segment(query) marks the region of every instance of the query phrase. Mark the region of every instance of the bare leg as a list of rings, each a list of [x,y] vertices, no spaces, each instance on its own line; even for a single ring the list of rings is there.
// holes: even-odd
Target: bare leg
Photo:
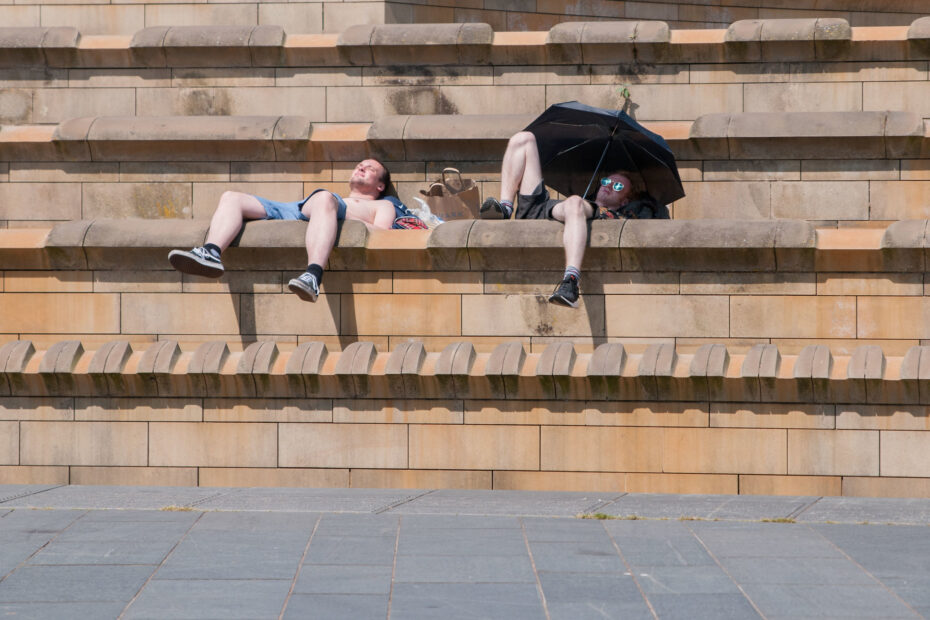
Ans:
[[[554,219],[564,222],[563,243],[565,251],[566,266],[572,266],[581,269],[584,254],[587,243],[587,219],[593,215],[591,204],[577,196],[572,196],[553,207],[552,215]]]
[[[501,184],[501,200],[513,200],[519,188],[520,194],[529,194],[542,180],[541,165],[535,136],[530,132],[523,131],[513,135],[510,139],[502,161]]]
[[[221,197],[212,219],[205,243],[212,243],[225,250],[240,231],[245,220],[263,219],[267,216],[264,208],[260,202],[252,195],[231,191],[225,191]]]
[[[317,264],[324,267],[335,244],[338,223],[337,218],[338,204],[336,199],[330,192],[317,192],[303,205],[302,212],[310,219],[305,236],[308,260],[308,264]]]

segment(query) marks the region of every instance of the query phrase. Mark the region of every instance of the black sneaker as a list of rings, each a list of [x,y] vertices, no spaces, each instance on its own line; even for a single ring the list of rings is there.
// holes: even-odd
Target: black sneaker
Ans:
[[[579,291],[578,280],[572,276],[568,276],[561,282],[549,298],[548,302],[574,308],[578,308]]]
[[[310,302],[315,302],[319,295],[319,285],[316,276],[306,270],[299,276],[290,280],[288,286],[290,291],[298,295],[302,300]]]
[[[184,273],[194,275],[213,278],[221,277],[224,273],[224,267],[220,259],[216,257],[210,252],[203,247],[196,247],[189,251],[177,250],[172,250],[169,254],[169,261],[175,269]]]
[[[510,219],[512,211],[508,213],[509,209],[503,205],[496,199],[492,197],[488,197],[482,204],[479,211],[479,218],[482,219],[494,220],[503,219]]]

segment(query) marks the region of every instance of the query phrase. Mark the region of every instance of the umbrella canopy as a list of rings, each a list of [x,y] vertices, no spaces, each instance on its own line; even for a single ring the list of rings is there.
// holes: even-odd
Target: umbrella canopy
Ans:
[[[565,195],[578,195],[593,194],[598,188],[596,177],[622,170],[640,173],[645,182],[647,192],[661,204],[667,204],[683,197],[684,192],[673,154],[662,137],[644,128],[623,111],[597,108],[574,101],[552,105],[525,129],[535,135],[540,155],[543,174],[546,184]]]

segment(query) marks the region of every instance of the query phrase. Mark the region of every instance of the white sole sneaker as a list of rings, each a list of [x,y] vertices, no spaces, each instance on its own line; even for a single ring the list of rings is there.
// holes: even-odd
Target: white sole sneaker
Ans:
[[[221,263],[203,260],[190,251],[176,250],[172,250],[169,254],[169,262],[175,269],[183,273],[205,277],[214,278],[219,278],[224,274],[225,270]]]

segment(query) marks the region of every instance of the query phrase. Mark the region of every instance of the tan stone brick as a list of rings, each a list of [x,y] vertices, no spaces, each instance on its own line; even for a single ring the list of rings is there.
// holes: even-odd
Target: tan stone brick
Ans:
[[[738,479],[737,475],[711,474],[671,474],[649,473],[628,473],[627,478],[627,492],[636,493],[712,494],[735,494],[739,492]]]
[[[135,90],[110,88],[105,89],[91,88],[70,88],[66,89],[36,89],[34,93],[32,122],[37,123],[57,123],[70,118],[98,116],[134,116],[136,107]]]
[[[198,473],[197,468],[189,467],[72,467],[70,483],[78,485],[120,485],[143,486],[182,486],[187,487],[198,486]]]
[[[505,401],[466,401],[464,421],[466,425],[491,425],[495,424],[514,425],[585,425],[585,417],[583,412],[578,408],[576,403],[569,404],[564,402],[507,400]]]
[[[143,28],[154,24],[149,23],[144,6],[79,4],[74,6],[42,6],[41,25],[45,27],[76,27],[83,35],[112,34],[130,35]]]
[[[769,219],[771,215],[771,184],[767,182],[751,182],[747,181],[719,182],[703,181],[705,182],[683,182],[686,196],[674,204],[674,219],[705,219],[709,218],[740,219]]]
[[[156,86],[170,86],[175,88],[220,86],[245,87],[266,87],[275,85],[275,68],[241,68],[225,67],[221,68],[203,67],[176,67],[171,70],[171,80],[169,84],[160,84]]]
[[[120,333],[120,300],[118,294],[64,293],[2,293],[0,297],[0,332],[54,334],[97,333]]]
[[[69,467],[17,466],[0,466],[0,484],[20,484],[65,485],[69,483]]]
[[[278,465],[277,452],[277,428],[275,424],[247,423],[228,424],[221,423],[153,422],[149,426],[149,464],[154,466],[271,467]]]
[[[681,429],[669,428],[665,430],[662,470],[666,472],[699,473],[787,474],[787,442],[785,430],[767,429]]]
[[[282,3],[258,4],[258,24],[263,25],[287,25],[287,30],[296,33],[318,33],[323,31],[323,9],[324,3],[304,3],[294,4]]]
[[[493,67],[493,80],[495,85],[504,86],[546,84],[571,84],[575,85],[590,84],[592,67],[587,65],[537,65],[533,66],[521,65],[501,65]],[[610,67],[616,71],[617,66]]]
[[[881,461],[880,472],[882,476],[899,477],[930,477],[930,465],[926,457],[930,444],[930,433],[923,431],[880,431],[880,447]],[[849,431],[853,432],[869,432],[867,431]],[[875,475],[871,471],[868,475]]]
[[[230,180],[234,182],[276,182],[297,181],[302,183],[307,181],[318,182],[331,182],[333,165],[328,162],[231,162],[230,167]]]
[[[398,274],[387,271],[339,271],[338,276],[325,281],[321,287],[322,293],[338,294],[342,293],[359,295],[363,294],[392,293],[392,274],[395,278]]]
[[[663,447],[663,434],[668,429],[654,428],[627,428],[567,427],[541,427],[541,470],[564,471],[599,471],[603,472],[662,471]]]
[[[710,427],[747,428],[800,428],[831,429],[835,428],[836,422],[833,405],[784,404],[772,403],[714,403],[710,415]]]
[[[161,183],[174,182],[230,182],[230,162],[119,162],[119,181],[123,183],[132,183],[139,182],[150,183],[157,182]]]
[[[145,9],[145,26],[171,26],[181,24],[189,26],[236,25],[234,26],[257,25],[257,12],[254,4],[146,4]]]
[[[20,465],[86,465],[143,466],[147,464],[147,427],[146,423],[123,422],[21,422]]]
[[[0,23],[2,23],[7,27],[39,27],[41,24],[40,11],[40,6],[0,6]]]
[[[87,162],[56,162],[52,163],[36,162],[10,162],[10,182],[54,183],[79,182],[115,182],[119,180],[118,172],[119,164],[115,163]]]
[[[334,401],[332,408],[332,421],[338,423],[424,424],[463,424],[463,401],[407,400],[386,401],[353,399]]]
[[[138,89],[136,116],[193,115],[287,115],[304,116],[315,122],[325,121],[324,87],[297,87],[273,90],[269,87],[185,87],[181,88],[160,88]]]
[[[879,433],[875,431],[843,430],[788,430],[788,473],[800,475],[879,475]]]
[[[538,427],[526,426],[506,426],[420,425],[409,425],[410,447],[410,469],[498,469],[537,470],[540,464],[540,432]]]
[[[705,404],[670,402],[644,403],[613,401],[588,401],[583,411],[585,426],[656,426],[697,427],[708,427],[709,415]]]
[[[903,180],[930,180],[930,160],[926,159],[904,159],[900,161],[901,170],[900,177]]]
[[[462,306],[461,297],[457,295],[389,295],[374,294],[354,296],[345,299],[341,311],[341,333],[349,334],[398,335],[412,336],[429,335],[454,335],[462,332],[459,326],[462,324]]]
[[[905,110],[922,115],[930,115],[930,82],[922,81],[918,82],[875,82],[862,84],[862,109],[867,111],[894,110]]]
[[[740,475],[739,480],[739,493],[753,495],[782,495],[805,496],[837,496],[842,495],[841,483],[843,479],[837,476],[778,476],[756,475]]]
[[[862,85],[858,83],[795,83],[784,84],[748,84],[744,86],[745,91],[744,112],[817,112],[858,111],[871,108],[863,107]]]
[[[897,180],[900,174],[899,170],[900,166],[898,160],[801,160],[801,181],[832,181]]]
[[[151,422],[197,422],[203,420],[203,410],[199,399],[192,400],[161,398],[140,400],[128,398],[77,398],[75,402],[74,419],[80,421],[106,421],[121,422],[128,421]]]
[[[356,1],[348,3],[323,2],[323,32],[330,33],[339,33],[353,25],[372,24],[384,24],[384,4],[380,2],[369,2]]]
[[[734,337],[805,338],[847,338],[864,337],[861,328],[857,330],[856,321],[857,307],[856,298],[841,296],[808,297],[800,296],[745,296],[730,298],[730,335]]]
[[[682,181],[703,181],[703,161],[696,161],[680,160],[676,162],[678,167],[679,175]]]
[[[82,215],[84,219],[105,218],[145,218],[149,219],[164,218],[190,219],[193,213],[192,208],[191,187],[190,183],[84,183],[83,188],[83,208]]]
[[[70,69],[68,75],[70,88],[138,88],[171,87],[171,69],[136,69],[131,72],[121,69],[96,69]]]
[[[861,338],[930,338],[930,330],[927,326],[930,319],[930,306],[923,297],[858,297],[857,336]]]
[[[450,294],[454,293],[465,294],[479,294],[483,292],[483,277],[481,273],[475,272],[394,272],[393,277],[393,292],[399,294]]]
[[[91,277],[93,272],[85,271],[58,271],[54,272],[38,271],[6,271],[4,275],[5,283],[5,291],[9,293],[18,292],[91,292],[93,288]]]
[[[200,486],[209,487],[288,487],[321,488],[345,488],[349,486],[350,470],[346,469],[301,469],[255,468],[236,467],[232,468],[220,468],[200,467],[199,472]]]
[[[691,295],[607,295],[605,305],[607,317],[625,317],[623,321],[610,321],[607,325],[607,337],[729,337],[730,311],[728,307],[728,299],[724,296]]]
[[[717,22],[723,24],[730,24],[738,20],[755,19],[758,17],[758,9],[753,7],[715,6],[697,6],[689,4],[681,4],[678,8],[678,15],[677,19],[684,21],[701,22]]]
[[[872,181],[870,185],[870,200],[871,206],[870,219],[879,220],[920,219],[930,218],[930,181]]]
[[[829,181],[815,182],[792,182],[774,183],[772,187],[772,214],[775,218],[798,219],[852,220],[869,220],[869,183],[864,181]]]
[[[230,334],[239,332],[239,295],[174,293],[166,294],[144,293],[126,293],[121,295],[122,302],[120,310],[122,331],[126,333],[185,334]],[[94,297],[105,296],[96,293]]]
[[[22,420],[65,421],[74,419],[73,401],[69,398],[28,398],[4,397],[0,402],[0,420]]]
[[[817,273],[817,295],[848,295],[921,296],[923,292],[923,281],[922,274],[902,273]]]
[[[275,72],[275,83],[277,87],[288,86],[361,86],[363,82],[363,71],[369,68],[347,67],[276,67]]]
[[[639,84],[631,88],[632,100],[637,106],[636,117],[638,121],[669,120],[693,120],[704,114],[743,111],[743,86],[738,84]],[[576,99],[586,104],[601,107],[616,108],[621,106],[616,87],[612,85],[593,85],[587,86],[571,85],[546,87],[546,104],[551,105],[555,103]]]
[[[182,293],[182,273],[174,271],[93,271],[93,290],[98,293],[120,293],[127,292],[150,293]]]
[[[239,182],[235,183],[193,183],[193,218],[198,219],[211,219],[221,195],[226,191],[236,191],[268,198],[279,201],[294,201],[302,199],[304,196],[302,183],[298,182],[251,183]]]
[[[463,295],[461,299],[461,314],[462,334],[466,336],[513,336],[525,334],[545,336],[604,336],[604,298],[596,295],[586,295],[581,298],[579,309],[560,307],[547,303],[547,296],[535,295]],[[578,321],[579,310],[586,317],[586,321]],[[494,316],[495,320],[491,323],[486,318]]]
[[[340,320],[341,295],[322,295],[315,304],[309,304],[301,300],[295,295],[289,293],[278,295],[254,295],[252,304],[242,307],[243,324],[253,325],[256,333],[265,335],[284,334],[319,335],[333,335],[358,332],[347,332],[340,327],[344,325]]]
[[[705,295],[709,294],[724,295],[814,295],[817,291],[814,273],[754,273],[682,272],[681,277],[681,294],[686,295]]]
[[[616,492],[625,492],[627,487],[626,480],[630,474],[618,473],[576,472],[502,471],[495,471],[493,475],[493,488],[497,490],[546,491],[584,491],[605,493]]]
[[[19,422],[13,421],[0,421],[0,465],[16,465],[20,463]]]
[[[624,3],[625,7],[625,12],[624,16],[628,19],[651,20],[661,20],[665,21],[678,19],[679,8],[678,4],[668,3],[636,2],[628,1]]]
[[[585,273],[582,285],[582,294],[678,294],[678,274],[671,272],[640,272],[591,271]],[[484,292],[488,294],[531,295],[549,295],[562,275],[560,271],[505,271],[501,272],[484,272]]]
[[[689,66],[682,64],[659,64],[651,65],[651,69],[646,72],[638,73],[639,65],[594,65],[590,67],[590,83],[596,85],[605,84],[635,87],[641,84],[689,84]],[[550,84],[567,82],[554,81],[542,83]],[[632,87],[630,93],[634,92]]]
[[[915,61],[906,62],[865,62],[791,63],[790,68],[790,82],[892,82],[923,81],[927,80],[927,66],[925,62]]]
[[[828,347],[835,356],[841,355],[846,356],[852,355],[856,348],[863,345],[876,345],[881,347],[886,356],[892,356],[903,357],[909,348],[920,343],[918,339],[902,340],[847,339],[836,339],[818,338],[815,343],[808,339],[788,339],[772,338],[771,343],[777,345],[782,355],[796,355],[806,346],[813,344],[822,344]]]
[[[909,430],[930,430],[930,412],[926,406],[912,405],[890,406],[862,405],[857,404],[853,405],[837,405],[837,415],[836,424],[839,429]]]
[[[880,478],[874,477],[844,477],[842,481],[843,496],[875,497],[930,498],[930,479],[924,478],[892,478],[884,476]]]
[[[284,291],[281,272],[273,271],[227,271],[220,280],[207,279],[199,277],[184,275],[181,284],[182,291],[186,293],[244,293],[249,294],[272,293],[280,293]]]
[[[451,65],[426,68],[422,66],[375,66],[363,68],[361,84],[365,86],[411,86],[434,85],[482,86],[491,85],[497,81],[492,73],[493,68],[489,66],[463,66]],[[525,82],[531,84],[546,83],[540,80]]]
[[[800,181],[800,176],[801,162],[797,160],[733,160],[721,161],[709,160],[704,163],[703,178],[707,181]]]
[[[388,424],[279,424],[279,467],[332,467],[405,469],[408,465],[408,449],[407,426]]]
[[[448,489],[492,489],[492,471],[419,470],[387,470],[353,469],[351,473],[351,487],[356,488],[373,488]]]
[[[81,219],[81,185],[77,183],[1,183],[0,188],[0,202],[3,206],[3,218],[10,220],[70,220]]]

